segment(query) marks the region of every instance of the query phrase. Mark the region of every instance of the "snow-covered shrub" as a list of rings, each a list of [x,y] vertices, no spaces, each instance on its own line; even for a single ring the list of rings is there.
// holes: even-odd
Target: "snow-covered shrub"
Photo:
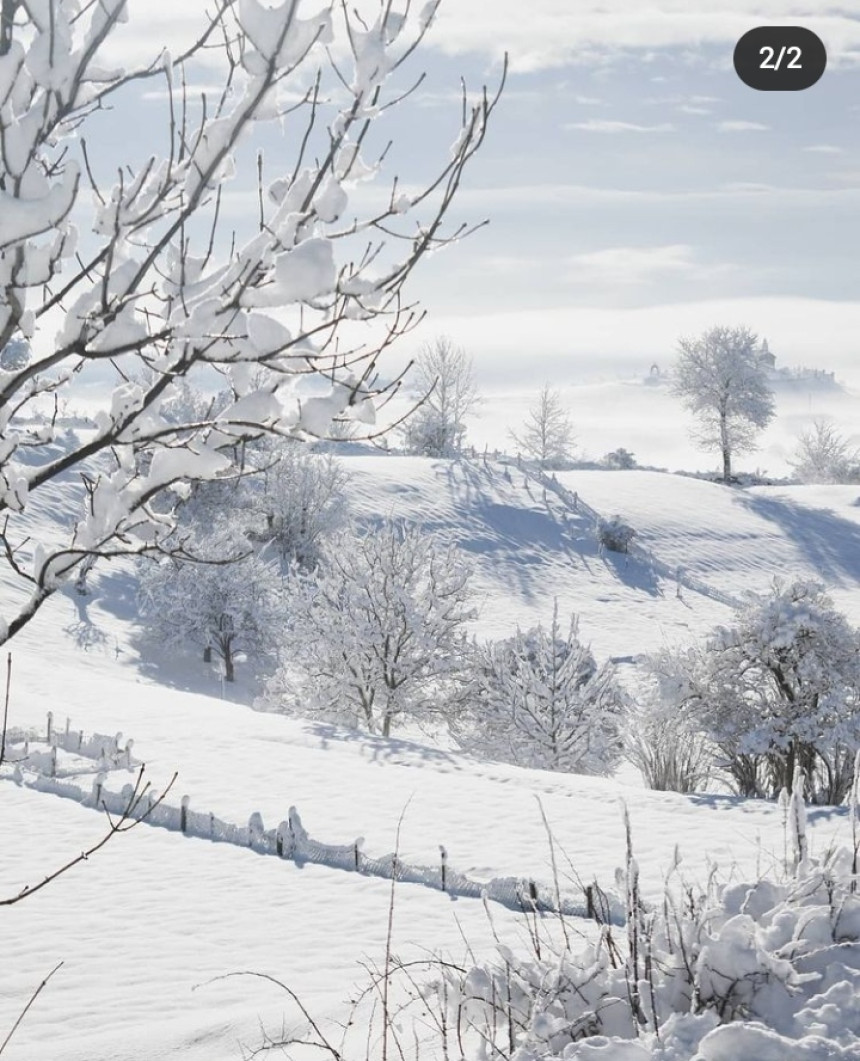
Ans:
[[[795,474],[803,483],[844,483],[848,484],[860,482],[860,451],[850,445],[848,441],[827,419],[817,418],[811,427],[799,436],[797,448],[791,463]]]
[[[288,630],[283,639],[280,668],[268,684],[262,703],[389,735],[392,726],[403,716],[421,720],[442,714],[460,682],[459,661],[466,648],[464,624],[474,613],[469,604],[470,568],[457,549],[411,527],[388,524],[359,532],[343,532],[332,540],[328,561],[311,574],[295,570],[291,578]]]
[[[533,939],[533,949],[526,952],[499,944],[497,958],[461,969],[446,964],[425,996],[445,1011],[437,1026],[456,1040],[458,1058],[514,1057],[523,1061],[770,1061],[855,1061],[860,1055],[860,907],[850,849],[840,849],[822,861],[802,859],[794,876],[773,873],[756,881],[709,887],[703,892],[681,882],[674,867],[660,901],[652,905],[641,898],[636,860],[629,846],[623,877],[629,901],[625,936],[603,923],[588,943],[573,929]]]
[[[849,791],[854,753],[860,743],[860,633],[838,612],[820,584],[800,580],[787,585],[776,579],[769,595],[752,597],[737,613],[732,627],[717,629],[707,641],[699,661],[689,670],[686,700],[701,729],[719,750],[720,764],[731,775],[740,794],[776,798],[783,788],[790,788],[796,765],[801,767],[807,779],[807,797],[817,803],[840,803]]]
[[[629,713],[625,736],[626,757],[640,770],[646,786],[655,790],[689,793],[701,790],[709,779],[712,769],[713,750],[684,705],[690,687],[684,676],[690,670],[692,650],[664,650],[646,661],[643,688],[636,698],[636,709]]]
[[[620,731],[626,701],[608,664],[599,668],[591,651],[579,638],[578,619],[572,615],[566,637],[562,632],[556,600],[549,630],[540,625],[505,641],[491,642],[478,649],[470,711],[464,714],[455,727],[460,744],[471,751],[525,766],[588,774],[609,774],[618,760],[621,749]]]
[[[607,453],[604,457],[604,463],[608,468],[620,470],[628,470],[636,467],[636,462],[634,454],[622,447],[614,451]]]
[[[631,542],[636,535],[636,531],[617,514],[607,519],[601,518],[598,522],[597,529],[598,541],[603,548],[616,552],[627,553]]]

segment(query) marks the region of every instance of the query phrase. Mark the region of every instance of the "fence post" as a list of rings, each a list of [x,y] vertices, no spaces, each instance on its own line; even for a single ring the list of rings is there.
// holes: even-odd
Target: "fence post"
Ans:
[[[188,820],[188,807],[190,803],[190,798],[187,794],[182,797],[180,808],[180,829],[183,834],[187,834]]]
[[[447,890],[447,851],[444,845],[439,845],[441,860],[441,888],[445,893]]]
[[[587,914],[587,919],[595,920],[595,914],[593,892],[593,885],[588,885],[585,890],[586,894]]]
[[[50,776],[55,779],[57,775],[57,749],[56,745],[51,748],[51,755]]]
[[[215,817],[214,812],[210,811],[209,816],[209,836],[210,840],[214,840],[215,830]]]
[[[47,715],[47,730],[46,743],[51,744],[53,736],[53,712],[48,710]]]

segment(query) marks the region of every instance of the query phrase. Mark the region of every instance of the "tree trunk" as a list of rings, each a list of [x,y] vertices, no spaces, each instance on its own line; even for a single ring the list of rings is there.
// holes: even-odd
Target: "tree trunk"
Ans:
[[[727,413],[724,408],[720,410],[720,445],[723,462],[723,480],[727,485],[731,479],[731,444],[728,435]]]
[[[224,677],[226,682],[232,682],[235,680],[234,657],[232,646],[232,637],[222,639],[222,656],[224,664]]]
[[[212,657],[212,646],[206,646],[203,651],[203,663],[211,663]]]

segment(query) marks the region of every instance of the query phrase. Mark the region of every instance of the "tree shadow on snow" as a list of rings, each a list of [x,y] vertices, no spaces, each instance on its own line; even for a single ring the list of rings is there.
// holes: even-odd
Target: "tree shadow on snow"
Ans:
[[[435,764],[444,763],[455,769],[461,769],[457,758],[444,750],[408,739],[393,737],[386,738],[360,730],[323,722],[307,723],[308,730],[320,741],[320,748],[325,749],[329,743],[335,742],[361,745],[363,754],[372,762],[383,762],[403,756]],[[405,765],[416,765],[413,761]]]
[[[642,591],[653,597],[665,596],[652,565],[632,554],[620,553],[605,550],[602,558],[605,566],[616,578],[630,588]]]
[[[860,526],[825,509],[815,509],[786,500],[780,500],[748,494],[738,494],[736,499],[757,515],[776,525],[780,531],[797,549],[822,578],[833,583],[860,582]]]

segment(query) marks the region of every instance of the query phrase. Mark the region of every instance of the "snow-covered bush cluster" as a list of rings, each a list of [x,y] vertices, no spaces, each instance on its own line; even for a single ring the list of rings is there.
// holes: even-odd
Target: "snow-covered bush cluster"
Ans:
[[[698,890],[680,881],[675,866],[660,901],[650,904],[641,898],[636,862],[629,847],[623,882],[627,895],[627,925],[623,936],[604,923],[591,941],[583,943],[573,928],[535,940],[534,951],[525,953],[499,944],[497,957],[462,970],[447,964],[428,995],[446,1012],[442,1035],[456,1037],[460,1058],[514,1057],[523,1061],[727,1061],[843,1061],[860,1058],[860,897],[858,893],[857,850],[843,848],[817,860],[806,856],[799,791],[791,798],[799,813],[792,829],[796,862],[793,872],[775,871],[757,880]]]
[[[644,702],[638,734],[640,747],[632,753],[641,765],[665,752],[667,742],[676,756],[692,755],[697,764],[706,748],[713,766],[729,779],[738,795],[774,798],[791,783],[797,766],[805,772],[807,798],[817,803],[842,803],[850,788],[854,755],[860,744],[860,633],[838,612],[820,584],[803,580],[785,584],[776,579],[769,595],[752,597],[737,612],[732,626],[717,628],[701,646],[661,654],[650,661],[655,695]]]
[[[625,553],[629,552],[630,543],[636,535],[635,529],[627,523],[618,514],[608,518],[598,520],[597,535],[600,545],[605,549],[615,552]]]

